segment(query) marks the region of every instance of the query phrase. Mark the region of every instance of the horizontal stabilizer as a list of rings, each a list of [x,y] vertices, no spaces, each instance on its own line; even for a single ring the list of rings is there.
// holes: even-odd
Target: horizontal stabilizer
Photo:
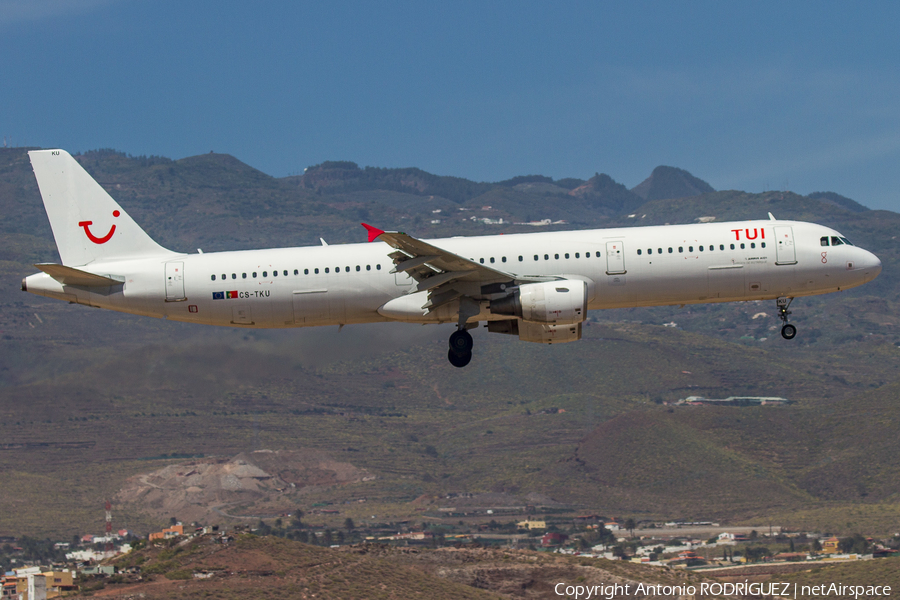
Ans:
[[[70,285],[86,287],[107,287],[124,283],[124,277],[120,279],[109,276],[104,276],[91,273],[74,268],[62,265],[50,263],[33,265],[38,269],[46,273],[55,280],[64,285]]]

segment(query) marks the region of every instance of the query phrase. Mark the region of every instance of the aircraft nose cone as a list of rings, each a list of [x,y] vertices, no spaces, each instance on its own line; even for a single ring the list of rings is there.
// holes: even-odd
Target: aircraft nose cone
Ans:
[[[865,256],[861,262],[861,266],[870,281],[878,276],[882,270],[882,264],[879,258],[871,252],[865,251]]]

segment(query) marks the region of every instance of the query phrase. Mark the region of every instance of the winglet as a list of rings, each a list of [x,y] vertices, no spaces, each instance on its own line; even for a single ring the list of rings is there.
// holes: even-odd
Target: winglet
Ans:
[[[367,230],[368,234],[368,241],[371,242],[376,240],[381,234],[385,233],[385,231],[372,226],[365,223],[360,224]]]

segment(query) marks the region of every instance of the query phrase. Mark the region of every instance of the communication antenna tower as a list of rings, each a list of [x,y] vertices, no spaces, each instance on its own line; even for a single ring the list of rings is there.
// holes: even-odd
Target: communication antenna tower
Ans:
[[[112,521],[111,504],[108,499],[105,503],[105,532],[107,540],[106,547],[106,551],[109,552],[113,551],[113,544],[111,535],[112,531]]]

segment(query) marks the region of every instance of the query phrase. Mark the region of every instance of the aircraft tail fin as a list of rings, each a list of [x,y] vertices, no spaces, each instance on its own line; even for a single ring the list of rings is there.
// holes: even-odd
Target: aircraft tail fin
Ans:
[[[96,261],[114,260],[159,255],[174,254],[151,239],[107,192],[98,184],[70,154],[63,150],[48,150],[30,151],[29,155],[62,262],[66,266],[86,265]]]

